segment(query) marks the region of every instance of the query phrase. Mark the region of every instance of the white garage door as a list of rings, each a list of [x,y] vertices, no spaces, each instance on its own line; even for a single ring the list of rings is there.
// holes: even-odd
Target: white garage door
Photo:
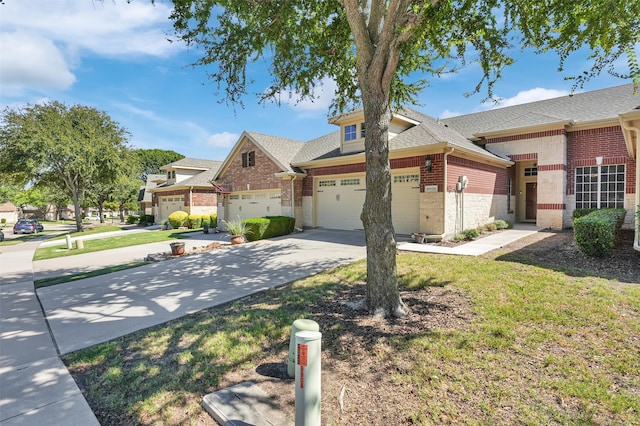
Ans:
[[[392,176],[392,216],[394,225],[394,229],[397,234],[410,234],[414,232],[419,232],[419,218],[420,176],[417,169],[414,174],[410,172],[400,173],[394,173]]]
[[[243,193],[230,194],[227,206],[227,213],[226,217],[230,220],[234,220],[239,216],[241,220],[252,218],[270,216],[276,216],[281,215],[281,194],[278,190],[277,192]]]
[[[317,210],[317,226],[333,229],[342,229],[347,230],[364,229],[360,218],[366,194],[365,176],[357,177],[341,177],[321,178],[316,180]],[[408,170],[392,174],[392,216],[395,232],[399,234],[408,234],[419,231],[419,171]]]
[[[184,211],[184,196],[176,196],[174,197],[159,197],[159,204],[158,208],[159,212],[160,222],[161,223],[168,219],[169,215],[174,212],[180,210]]]
[[[317,226],[332,229],[342,229],[346,230],[363,229],[363,227],[360,217],[366,194],[364,176],[352,177],[321,178],[316,180],[317,210]]]

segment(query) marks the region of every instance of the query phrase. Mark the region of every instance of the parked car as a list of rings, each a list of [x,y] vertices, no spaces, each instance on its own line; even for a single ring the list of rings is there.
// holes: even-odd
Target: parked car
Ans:
[[[0,242],[4,241],[4,234],[2,230],[0,228]]]
[[[13,234],[33,233],[42,232],[44,229],[43,225],[38,222],[40,221],[33,219],[21,219],[16,222],[13,228]]]

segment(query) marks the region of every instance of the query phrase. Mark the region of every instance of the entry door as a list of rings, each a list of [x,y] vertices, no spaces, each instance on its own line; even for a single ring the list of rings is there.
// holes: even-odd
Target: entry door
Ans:
[[[526,183],[526,203],[525,220],[536,220],[537,216],[537,183]]]

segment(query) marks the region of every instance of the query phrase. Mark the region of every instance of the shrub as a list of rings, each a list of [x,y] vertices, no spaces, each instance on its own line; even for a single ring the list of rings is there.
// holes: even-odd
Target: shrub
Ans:
[[[198,214],[189,214],[188,219],[189,229],[197,229],[202,227],[202,221],[203,223],[202,215]]]
[[[202,221],[202,225],[201,225],[203,229],[208,228],[206,229],[211,228],[211,218],[209,214],[203,214],[202,216],[201,214]]]
[[[128,215],[126,218],[125,222],[128,224],[134,224],[138,223],[139,219],[139,217],[134,215]]]
[[[210,216],[210,228],[217,228],[218,224],[217,217],[217,213],[211,213]]]
[[[460,234],[464,240],[473,240],[480,236],[480,231],[476,228],[470,228],[462,231]]]
[[[141,215],[138,220],[138,224],[142,225],[143,226],[153,224],[155,220],[155,218],[153,215],[149,215],[143,214],[145,215]]]
[[[290,234],[294,230],[295,222],[295,218],[284,216],[268,216],[261,218],[252,218],[244,221],[251,233],[247,235],[247,240],[252,241],[286,235]]]
[[[5,225],[7,221],[7,219],[3,217],[3,218],[0,219],[0,224],[1,222],[2,226],[6,226]]]
[[[578,208],[573,211],[572,218],[575,219],[586,216],[598,210],[599,209],[587,208]]]
[[[484,230],[488,232],[496,231],[498,229],[495,223],[488,223],[483,226]]]
[[[188,226],[188,217],[189,217],[188,213],[187,213],[183,211],[175,211],[169,215],[168,220],[172,227],[172,228],[176,229],[185,225],[186,222]]]
[[[500,219],[498,219],[493,222],[497,230],[502,230],[510,228],[512,225],[507,221]]]
[[[603,257],[611,254],[615,243],[615,237],[617,232],[622,226],[626,212],[624,209],[601,209],[577,218],[573,220],[574,230],[574,239],[581,252],[587,256],[596,257]]]

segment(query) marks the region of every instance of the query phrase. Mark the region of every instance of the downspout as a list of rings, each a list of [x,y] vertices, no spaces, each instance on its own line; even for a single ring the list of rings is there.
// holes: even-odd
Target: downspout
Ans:
[[[635,227],[634,249],[640,252],[640,213],[636,210],[640,204],[640,193],[639,189],[640,183],[640,128],[636,127],[630,126],[622,120],[621,121],[623,126],[626,130],[635,132],[636,136],[636,147],[635,151],[636,157],[636,186],[635,190],[634,219]]]
[[[443,157],[443,227],[441,237],[441,239],[444,239],[446,232],[446,224],[447,202],[447,184],[448,180],[447,163],[447,159],[448,155],[454,152],[456,148],[450,147],[445,147],[451,150],[448,152],[444,152]]]
[[[189,214],[190,214],[194,213],[192,211],[192,191],[193,187],[192,185],[189,189]]]
[[[295,187],[294,182],[297,178],[298,176],[294,174],[291,179],[291,208],[292,216],[295,220]]]

